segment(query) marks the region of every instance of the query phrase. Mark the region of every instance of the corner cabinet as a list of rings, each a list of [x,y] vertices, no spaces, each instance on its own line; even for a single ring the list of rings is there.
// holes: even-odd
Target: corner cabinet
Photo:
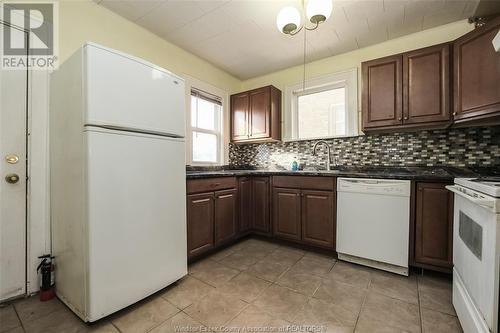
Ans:
[[[453,240],[453,194],[444,187],[448,184],[440,183],[417,182],[416,187],[415,205],[414,250],[414,265],[418,267],[441,270],[449,272],[453,266],[452,244]]]
[[[277,141],[281,140],[281,125],[280,121],[281,107],[281,91],[273,86],[268,86],[236,94],[231,96],[231,108],[230,112],[231,120],[231,141],[235,143],[245,142],[249,143],[254,142]]]
[[[451,124],[450,105],[450,44],[443,44],[362,63],[363,92],[362,97],[363,132],[397,130],[416,127],[443,128],[447,127]]]
[[[271,233],[270,222],[270,181],[269,177],[241,177],[239,180],[239,207],[240,211],[239,226],[239,232],[242,235],[252,232],[267,236]]]
[[[482,122],[482,124],[489,124],[492,117],[496,117],[496,123],[500,123],[500,52],[495,52],[492,41],[500,29],[500,17],[496,17],[489,22],[484,26],[478,28],[456,40],[454,44],[454,110],[453,114],[455,123],[459,124],[471,122]]]

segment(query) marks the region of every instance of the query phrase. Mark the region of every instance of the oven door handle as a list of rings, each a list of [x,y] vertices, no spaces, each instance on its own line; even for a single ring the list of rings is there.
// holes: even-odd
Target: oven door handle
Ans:
[[[487,208],[494,208],[494,204],[493,200],[491,200],[476,198],[465,193],[459,190],[459,187],[455,185],[448,185],[450,186],[446,186],[446,188],[454,193],[463,197],[469,200],[474,203]]]

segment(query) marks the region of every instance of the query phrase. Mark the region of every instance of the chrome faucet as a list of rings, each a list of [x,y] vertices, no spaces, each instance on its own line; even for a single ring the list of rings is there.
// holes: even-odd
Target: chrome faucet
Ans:
[[[327,162],[326,167],[327,165],[327,170],[330,170],[331,162],[331,151],[330,146],[327,142],[323,140],[320,140],[316,142],[313,147],[313,154],[311,155],[315,156],[317,155],[316,150],[318,146],[318,145],[322,144],[326,146],[327,148]]]

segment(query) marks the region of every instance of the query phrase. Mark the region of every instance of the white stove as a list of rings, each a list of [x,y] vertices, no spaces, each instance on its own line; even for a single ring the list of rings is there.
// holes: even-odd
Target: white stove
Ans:
[[[500,177],[481,177],[477,178],[455,178],[455,184],[464,186],[468,188],[496,198],[500,198]]]
[[[499,324],[499,300],[500,260],[500,177],[485,177],[481,178],[455,178],[455,185],[446,187],[455,194],[454,199],[453,261],[453,304],[465,333],[500,333]]]

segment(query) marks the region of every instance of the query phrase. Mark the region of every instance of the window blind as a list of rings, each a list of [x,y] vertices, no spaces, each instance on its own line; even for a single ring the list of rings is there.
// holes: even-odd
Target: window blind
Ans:
[[[213,94],[209,93],[199,89],[192,88],[191,92],[191,96],[194,96],[198,98],[203,99],[209,102],[222,106],[222,98]]]

